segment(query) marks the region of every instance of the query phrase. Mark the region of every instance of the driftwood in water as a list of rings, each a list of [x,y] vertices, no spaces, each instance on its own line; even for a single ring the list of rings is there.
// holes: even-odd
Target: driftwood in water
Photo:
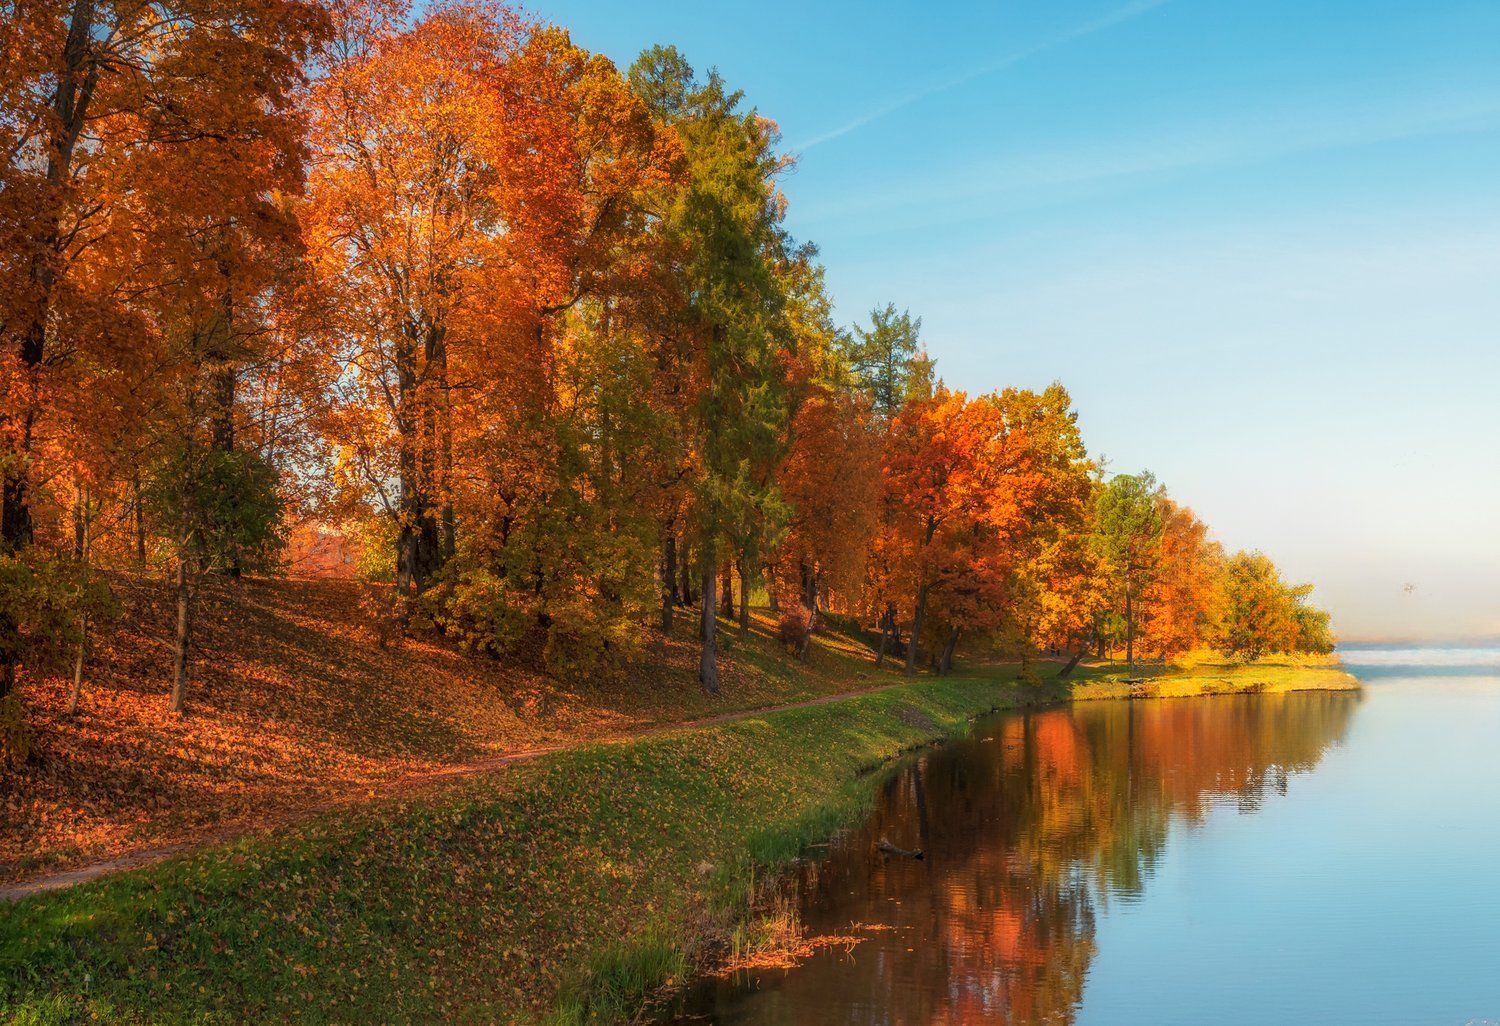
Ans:
[[[891,844],[886,838],[882,837],[876,845],[878,851],[888,856],[900,856],[919,860],[924,859],[925,855],[921,849],[910,851]]]

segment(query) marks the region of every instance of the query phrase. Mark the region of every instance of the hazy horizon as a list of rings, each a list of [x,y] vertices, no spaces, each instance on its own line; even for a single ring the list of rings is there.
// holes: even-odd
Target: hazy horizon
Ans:
[[[1228,548],[1260,547],[1297,579],[1312,581],[1344,639],[1500,638],[1500,542],[1489,522],[1500,497],[1492,443],[1500,437],[1500,411],[1488,393],[1500,373],[1500,197],[1500,6],[1450,1],[1371,12],[1359,3],[1226,5],[1187,0],[928,7],[770,2],[748,19],[678,1],[626,9],[597,0],[547,0],[532,7],[625,66],[648,43],[675,42],[700,71],[716,66],[778,124],[801,164],[786,182],[793,233],[821,245],[840,319],[850,323],[888,300],[923,316],[927,342],[949,384],[974,391],[1060,380],[1072,390],[1090,448],[1118,470],[1150,469],[1209,521]]]

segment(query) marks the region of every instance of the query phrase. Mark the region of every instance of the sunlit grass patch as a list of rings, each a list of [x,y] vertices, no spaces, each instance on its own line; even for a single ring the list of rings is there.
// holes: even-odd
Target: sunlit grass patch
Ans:
[[[1071,696],[1074,701],[1114,698],[1159,698],[1204,696],[1224,694],[1277,693],[1310,690],[1353,690],[1359,687],[1358,680],[1335,665],[1268,660],[1248,664],[1212,663],[1205,660],[1184,668],[1174,666],[1138,667],[1128,673],[1122,665],[1090,668],[1072,688]]]

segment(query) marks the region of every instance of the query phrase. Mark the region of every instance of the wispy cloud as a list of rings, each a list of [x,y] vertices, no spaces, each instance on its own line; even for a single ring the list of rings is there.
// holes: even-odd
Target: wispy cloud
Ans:
[[[1217,111],[1212,121],[1173,125],[1164,130],[1131,125],[1127,131],[1091,137],[1085,142],[984,157],[965,165],[942,165],[915,179],[892,180],[860,190],[849,190],[803,213],[815,222],[844,219],[879,225],[908,224],[897,215],[909,211],[922,227],[972,222],[977,218],[1078,200],[1084,194],[1155,185],[1184,176],[1308,155],[1435,138],[1500,132],[1500,93],[1402,94],[1304,96],[1297,107],[1273,106],[1258,109]],[[872,211],[881,213],[878,223],[869,217]]]
[[[853,119],[840,126],[803,141],[791,148],[797,151],[804,151],[846,135],[902,109],[975,80],[1012,67],[1039,54],[1126,22],[1164,5],[1171,0],[1134,0],[1122,7],[1047,39],[921,89],[896,98]]]

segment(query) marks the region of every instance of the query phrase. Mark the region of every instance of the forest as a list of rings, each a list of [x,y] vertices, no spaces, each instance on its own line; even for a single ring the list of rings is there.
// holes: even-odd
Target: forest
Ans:
[[[795,655],[834,622],[865,632],[877,663],[947,673],[957,656],[1058,660],[1064,677],[1083,659],[1122,655],[1128,667],[1208,648],[1236,660],[1333,649],[1328,617],[1261,552],[1229,552],[1150,472],[1114,473],[1086,447],[1064,386],[971,393],[943,379],[923,340],[921,319],[894,302],[841,325],[814,244],[789,236],[785,179],[795,165],[773,121],[730,84],[668,45],[647,49],[625,70],[575,44],[566,31],[489,0],[159,0],[0,1],[0,758],[25,759],[29,688],[41,679],[69,679],[72,707],[89,683],[90,654],[119,620],[121,582],[147,576],[171,588],[172,658],[158,667],[161,701],[174,714],[194,712],[195,632],[203,588],[271,575],[347,574],[368,582],[367,614],[382,638],[436,635],[480,655],[584,684],[629,672],[679,617],[695,620],[699,684],[719,692],[721,624],[749,625],[754,608]]]

